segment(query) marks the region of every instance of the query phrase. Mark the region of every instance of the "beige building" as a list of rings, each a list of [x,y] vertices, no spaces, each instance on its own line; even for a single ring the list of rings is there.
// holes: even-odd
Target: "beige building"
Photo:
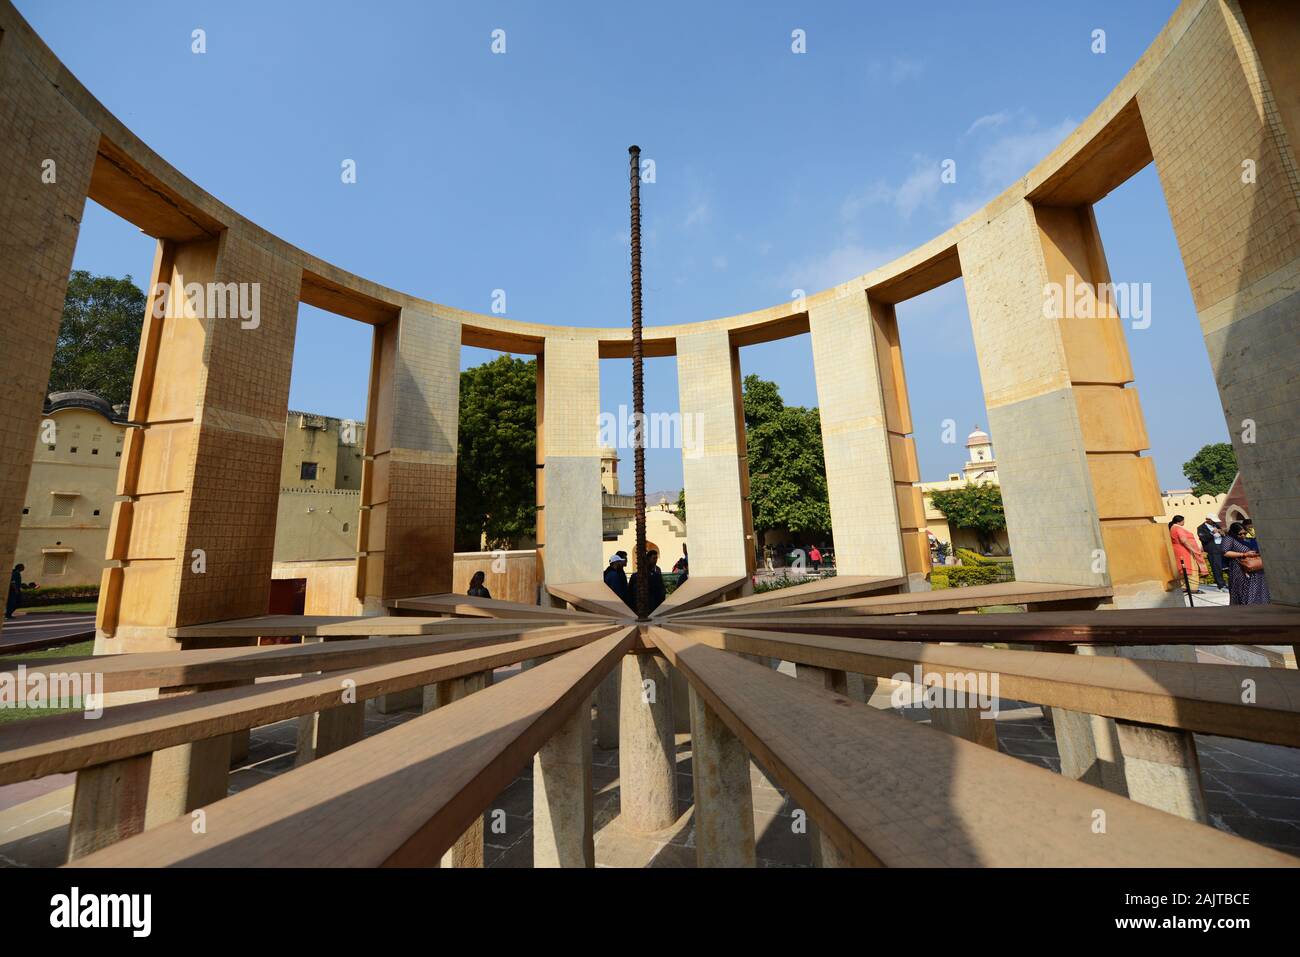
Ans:
[[[616,551],[626,551],[630,558],[629,569],[634,569],[636,536],[635,521],[635,496],[619,493],[618,465],[619,458],[615,449],[607,447],[601,450],[602,518],[602,536],[606,562]],[[682,555],[687,545],[686,522],[677,514],[676,503],[669,500],[666,494],[661,493],[657,502],[651,503],[647,495],[646,524],[647,547],[660,551],[659,563],[662,569],[669,570]]]
[[[87,391],[52,393],[46,401],[21,517],[14,564],[25,564],[24,579],[45,586],[97,586],[101,578],[126,428],[125,416],[101,398]]]
[[[274,549],[275,562],[344,559],[354,559],[357,552],[357,529],[365,432],[364,423],[290,410],[286,420]]]
[[[932,505],[931,496],[932,492],[958,489],[968,485],[999,484],[997,466],[990,435],[977,426],[968,436],[965,444],[968,458],[960,473],[949,473],[947,480],[918,483],[924,502],[924,516],[928,533],[936,539],[949,545],[951,549],[961,547],[979,550],[979,536],[971,529],[951,528],[946,517]],[[1004,528],[991,536],[996,552],[1009,554],[1009,536]]]

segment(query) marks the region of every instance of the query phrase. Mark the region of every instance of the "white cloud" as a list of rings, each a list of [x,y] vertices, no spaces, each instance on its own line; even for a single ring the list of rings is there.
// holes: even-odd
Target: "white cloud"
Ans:
[[[847,242],[820,256],[811,258],[787,270],[778,281],[783,294],[790,297],[795,289],[801,289],[808,294],[816,293],[863,274],[887,262],[907,250],[902,246],[869,248],[857,243]]]
[[[902,219],[909,220],[918,209],[931,206],[935,203],[941,186],[941,164],[928,157],[918,156],[913,159],[912,170],[899,184],[893,185],[878,182],[845,200],[841,207],[841,216],[847,223],[857,219],[866,207],[876,205],[890,205]]]
[[[998,112],[981,116],[974,121],[967,130],[965,135],[968,136],[982,129],[991,129],[1000,127],[1010,120],[1011,114],[1005,111]]]
[[[1031,119],[1029,129],[1001,136],[982,151],[977,167],[983,186],[1001,190],[1025,174],[1038,162],[1045,157],[1069,135],[1078,125],[1074,119],[1066,118],[1054,126],[1046,128],[1037,128]]]

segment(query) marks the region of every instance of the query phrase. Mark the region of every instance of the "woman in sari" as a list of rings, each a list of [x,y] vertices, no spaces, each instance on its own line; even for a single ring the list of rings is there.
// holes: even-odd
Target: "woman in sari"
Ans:
[[[1230,527],[1223,541],[1224,558],[1228,565],[1229,597],[1230,605],[1266,604],[1270,603],[1270,593],[1262,566],[1248,570],[1247,565],[1254,565],[1260,561],[1257,542],[1249,535],[1241,522],[1235,522]]]
[[[1177,564],[1186,574],[1189,590],[1194,593],[1199,592],[1199,577],[1206,571],[1205,557],[1197,536],[1184,527],[1184,515],[1175,515],[1170,522],[1169,526],[1171,542]]]

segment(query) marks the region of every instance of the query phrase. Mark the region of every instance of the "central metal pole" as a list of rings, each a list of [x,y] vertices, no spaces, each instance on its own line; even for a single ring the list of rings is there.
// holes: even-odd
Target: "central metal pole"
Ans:
[[[631,218],[630,228],[632,317],[632,363],[634,474],[635,493],[636,565],[635,611],[639,620],[649,620],[649,570],[646,554],[645,487],[644,462],[644,418],[641,277],[641,234],[639,188],[640,178],[639,162],[640,148],[635,145],[629,147],[630,202]]]

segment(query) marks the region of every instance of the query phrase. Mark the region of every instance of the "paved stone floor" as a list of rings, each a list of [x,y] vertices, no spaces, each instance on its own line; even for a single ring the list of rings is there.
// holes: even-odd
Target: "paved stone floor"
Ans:
[[[1300,750],[1197,734],[1203,781],[1213,825],[1300,857]],[[623,827],[618,815],[618,751],[593,750],[595,842],[598,867],[695,867],[690,736],[677,735],[677,772],[679,819],[673,826],[655,834],[633,834]],[[0,866],[55,866],[63,861],[72,793],[70,774],[0,788]],[[810,840],[797,825],[796,805],[757,765],[751,765],[758,864],[767,867],[800,867],[810,865]],[[486,862],[488,867],[529,867],[532,863],[532,779],[530,766],[493,803],[491,810],[504,810],[504,831],[486,830]],[[1059,764],[1051,724],[1038,706],[1003,700],[997,722],[1000,751],[1059,773]],[[286,721],[253,730],[248,757],[231,772],[231,793],[252,788],[294,767],[297,722]],[[366,735],[377,734],[415,717],[415,711],[382,715],[371,705],[366,712]],[[906,719],[929,722],[925,708],[907,708],[898,712]],[[872,702],[878,707],[889,707],[888,691],[880,691]],[[516,671],[503,669],[495,677],[500,682]],[[780,670],[793,673],[788,662]]]

